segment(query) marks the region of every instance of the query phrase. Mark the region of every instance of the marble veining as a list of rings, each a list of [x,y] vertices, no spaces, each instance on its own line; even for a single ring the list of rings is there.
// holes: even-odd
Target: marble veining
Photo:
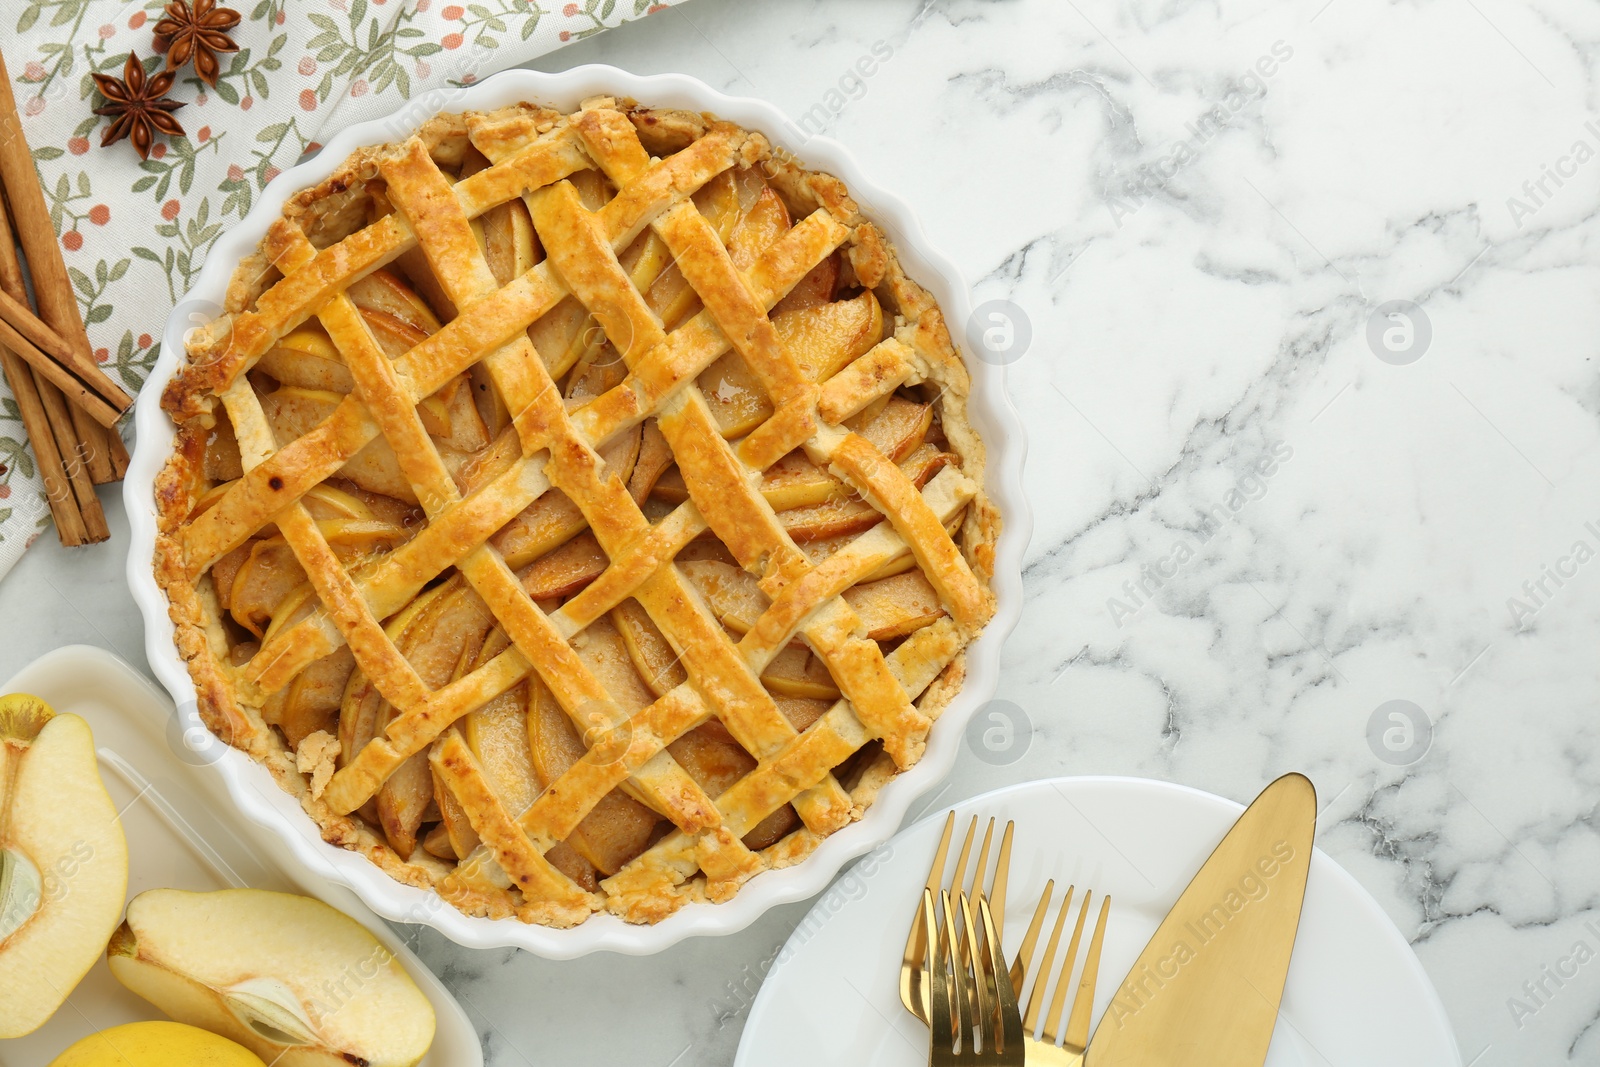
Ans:
[[[974,301],[1006,300],[1031,326],[1031,342],[1010,367],[1010,389],[1031,443],[1027,482],[1036,517],[1023,622],[1008,644],[1001,692],[1032,723],[1032,743],[1009,764],[968,757],[919,811],[1010,782],[1059,774],[1116,773],[1166,778],[1244,800],[1287,769],[1311,774],[1324,804],[1318,843],[1371,891],[1412,944],[1442,996],[1467,1061],[1480,1066],[1600,1062],[1600,716],[1596,716],[1600,530],[1600,302],[1600,130],[1595,83],[1600,25],[1591,7],[1563,0],[1233,2],[896,0],[759,5],[697,0],[540,60],[541,70],[601,60],[643,73],[686,71],[725,91],[771,99],[803,130],[843,140],[881,184],[898,189],[973,283]],[[550,962],[514,952],[471,952],[421,930],[414,942],[478,1021],[494,1067],[553,1063],[728,1064],[761,977],[806,905],[779,907],[740,936],[687,942],[657,957]],[[0,586],[7,670],[69,640],[103,644],[142,666],[140,624],[120,580],[125,524],[109,545],[71,555],[42,541]]]

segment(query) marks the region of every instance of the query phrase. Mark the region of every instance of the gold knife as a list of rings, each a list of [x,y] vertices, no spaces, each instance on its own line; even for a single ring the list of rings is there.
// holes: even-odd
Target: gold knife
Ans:
[[[1085,1059],[1088,1067],[1259,1067],[1264,1063],[1275,1024],[1299,922],[1313,846],[1317,801],[1313,784],[1302,774],[1288,774],[1271,783],[1240,817],[1200,869],[1151,938],[1102,1017]]]

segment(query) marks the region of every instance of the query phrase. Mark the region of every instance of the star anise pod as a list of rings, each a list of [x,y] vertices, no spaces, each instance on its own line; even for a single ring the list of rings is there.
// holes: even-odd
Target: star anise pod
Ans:
[[[173,0],[165,5],[164,16],[154,27],[156,37],[167,42],[167,71],[177,71],[192,59],[197,74],[208,84],[214,87],[220,74],[219,53],[232,53],[238,51],[238,46],[227,34],[240,23],[241,17],[236,10],[214,6],[214,0],[195,0],[192,6],[184,0]]]
[[[126,62],[122,80],[99,74],[92,75],[100,92],[106,99],[106,106],[94,109],[94,114],[111,117],[113,121],[103,134],[101,146],[108,146],[125,137],[129,138],[143,160],[148,158],[154,136],[158,132],[174,136],[184,136],[184,130],[170,113],[185,105],[166,98],[176,75],[168,70],[149,78],[137,56],[130,52]]]

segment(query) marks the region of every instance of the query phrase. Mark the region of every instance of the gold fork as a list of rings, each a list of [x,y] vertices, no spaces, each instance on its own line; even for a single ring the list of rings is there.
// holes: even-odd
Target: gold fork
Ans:
[[[941,890],[944,924],[937,920],[933,889],[924,888],[916,924],[923,934],[923,942],[932,946],[919,968],[928,1002],[930,1040],[929,1067],[1024,1067],[1026,1052],[1018,1003],[1011,986],[990,904],[980,893],[977,897],[977,922],[966,893],[956,892],[962,927],[957,930],[950,894]]]
[[[970,884],[965,885],[965,892],[971,895],[981,894],[989,903],[997,933],[1003,930],[1005,905],[1014,823],[1008,822],[1004,830],[992,879],[985,884],[988,861],[996,820],[990,818],[976,863],[972,868]],[[919,912],[912,919],[904,952],[900,977],[900,997],[907,1010],[925,1023],[928,1019],[925,991],[922,982],[923,967],[928,944]],[[955,814],[953,810],[948,815],[926,884],[926,890],[943,903],[943,873],[954,826]],[[961,893],[979,817],[974,815],[967,831],[950,884],[950,892]],[[996,951],[1003,961],[1003,950]],[[951,917],[945,903],[947,920]]]
[[[1069,1019],[1062,1030],[1065,1001],[1093,892],[1086,891],[1069,941],[1040,1038],[1034,1038],[1054,958],[1072,903],[1075,887],[1069,886],[1036,973],[1023,1022],[1027,1067],[1081,1067],[1088,1041],[1102,943],[1110,904],[1110,896],[1103,896]],[[1010,983],[1020,997],[1025,978],[1032,965],[1032,958],[1055,886],[1052,879],[1046,886],[1008,976]]]

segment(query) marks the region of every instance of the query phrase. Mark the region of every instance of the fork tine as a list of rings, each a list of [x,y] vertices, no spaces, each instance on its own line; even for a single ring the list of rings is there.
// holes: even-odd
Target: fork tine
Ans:
[[[999,1023],[997,1011],[998,1006],[993,993],[990,976],[992,972],[985,970],[983,959],[984,948],[979,946],[969,897],[964,893],[959,895],[959,908],[969,956],[972,960],[973,993],[975,1002],[973,1014],[986,1053],[992,1052],[998,1039]]]
[[[1091,904],[1093,895],[1092,891],[1086,891],[1063,962],[1062,969],[1057,981],[1050,1009],[1046,1016],[1046,1023],[1042,1038],[1047,1044],[1055,1044],[1063,1023],[1065,998],[1076,957],[1085,920]]]
[[[1109,896],[1102,896],[1102,902],[1084,966],[1078,990],[1066,1030],[1065,1043],[1069,1048],[1082,1049],[1087,1046],[1091,1013],[1095,995],[1096,979],[1110,902]],[[1086,898],[1084,910],[1088,907]]]
[[[965,873],[971,850],[978,820],[978,816],[974,815],[967,830],[950,883],[951,890],[958,893],[964,884]]]
[[[1010,984],[1015,994],[1020,996],[1020,992],[1032,962],[1032,957],[1047,909],[1053,893],[1054,880],[1050,878],[1047,882],[1021,946],[1008,973]],[[998,917],[996,921],[997,929],[999,921]]]
[[[948,814],[936,853],[931,865],[925,888],[936,893],[943,886],[943,869],[945,864],[954,826],[955,814],[953,808]]]
[[[926,957],[928,944],[927,935],[928,930],[918,917],[913,919],[908,934],[901,973],[901,998],[903,1003],[916,1014],[926,1018],[927,1014],[926,986],[921,981],[921,969]],[[954,825],[955,814],[952,808],[947,817],[925,886],[930,895],[942,888],[943,874]]]
[[[973,897],[985,890],[989,856],[993,835],[995,821],[992,817],[988,823],[983,839],[976,864],[970,877],[970,883],[966,891],[968,897]]]
[[[957,1050],[965,1048],[971,1022],[968,1004],[973,991],[967,977],[967,972],[962,962],[962,953],[958,951],[959,939],[954,920],[954,911],[949,891],[940,891],[944,918],[940,936],[941,968],[945,960],[949,962],[953,977],[950,994]]]
[[[966,872],[976,831],[978,817],[974,814],[967,830],[950,882],[949,891],[951,895],[961,894],[965,884]],[[954,966],[957,970],[971,963],[970,946],[952,936],[952,946]],[[943,900],[946,918],[954,922],[954,913],[949,911],[950,901],[947,897]],[[968,1009],[976,1006],[969,1002]]]
[[[969,883],[964,895],[974,911],[974,928],[977,928],[975,912],[977,897],[985,891],[988,874],[988,860],[994,835],[995,819],[991,817],[988,822],[976,862],[971,870]],[[975,977],[989,998],[993,998],[995,990],[993,972],[982,972],[972,954],[976,949],[976,943],[973,939],[973,931],[969,930],[967,950],[962,959],[972,964]],[[974,1012],[979,1007],[975,1003]],[[961,889],[959,885],[953,888]]]
[[[921,966],[921,973],[928,996],[927,1000],[930,1031],[930,1064],[936,1066],[949,1062],[954,1033],[950,1010],[949,991],[945,975],[945,938],[937,923],[933,890],[925,888],[918,922],[930,951],[925,954]]]
[[[988,900],[980,895],[978,905],[984,934],[985,962],[995,981],[998,1019],[998,1036],[997,1051],[1005,1051],[1023,1046],[1023,1033],[1016,995],[1004,965],[1004,954],[992,909]]]
[[[1047,944],[1044,956],[1036,973],[1027,1011],[1024,1017],[1024,1028],[1027,1033],[1035,1032],[1039,1020],[1040,1010],[1055,954],[1075,890],[1075,886],[1069,886],[1063,900],[1057,920]]]
[[[1014,823],[1008,820],[1003,834],[994,879],[990,893],[985,895],[990,904],[996,933],[1003,939],[1004,929],[1004,918]],[[997,955],[1002,961],[1004,956],[1002,941],[996,940]]]

